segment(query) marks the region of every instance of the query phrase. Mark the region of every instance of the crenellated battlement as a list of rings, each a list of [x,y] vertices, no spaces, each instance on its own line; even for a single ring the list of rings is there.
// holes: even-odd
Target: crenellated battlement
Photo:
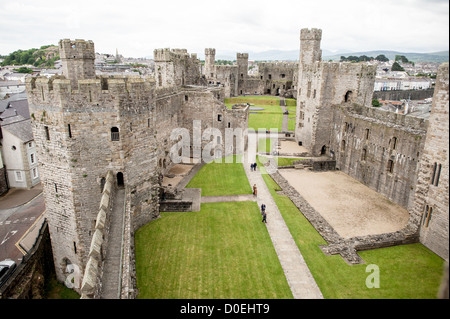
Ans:
[[[126,77],[112,76],[114,77],[97,77],[94,79],[80,79],[76,81],[77,87],[72,86],[72,81],[62,76],[55,76],[50,78],[44,77],[31,77],[26,79],[26,86],[28,97],[30,104],[34,105],[58,107],[72,109],[78,109],[89,103],[94,106],[119,108],[126,105],[129,107],[135,104],[135,107],[148,107],[148,103],[141,105],[136,102],[142,103],[143,100],[150,102],[154,94],[155,83],[152,78]],[[78,102],[83,100],[83,106]]]
[[[240,59],[246,59],[248,60],[249,55],[247,54],[249,53],[237,53],[237,57],[238,61]]]
[[[322,37],[322,30],[320,29],[314,28],[310,29],[304,28],[306,29],[301,29],[300,36],[300,40],[316,40],[320,41]]]
[[[95,59],[95,52],[94,45],[93,41],[89,40],[88,41],[82,40],[78,40],[63,39],[59,41],[59,50],[61,59]]]
[[[154,61],[157,62],[167,62],[172,61],[175,59],[185,58],[189,58],[190,57],[195,59],[197,58],[196,54],[189,55],[187,49],[177,49],[163,48],[161,49],[155,49],[154,52]]]
[[[215,48],[205,48],[205,55],[215,55],[216,52]]]

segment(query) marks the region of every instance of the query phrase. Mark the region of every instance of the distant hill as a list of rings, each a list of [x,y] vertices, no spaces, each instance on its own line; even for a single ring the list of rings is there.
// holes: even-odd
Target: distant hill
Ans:
[[[59,59],[59,51],[57,46],[51,45],[45,45],[38,49],[34,48],[26,50],[19,50],[15,51],[4,57],[4,61],[0,64],[3,66],[10,65],[32,65],[36,67],[43,67],[50,68],[54,66],[54,62]]]
[[[354,52],[348,53],[343,53],[331,55],[323,55],[323,59],[328,60],[339,61],[341,56],[347,57],[351,55],[352,56],[360,56],[365,55],[371,57],[375,57],[382,54],[391,60],[394,60],[396,55],[402,55],[406,57],[409,61],[416,62],[434,62],[441,63],[449,61],[449,51],[444,51],[429,53],[407,53],[395,51],[379,50],[381,51]]]

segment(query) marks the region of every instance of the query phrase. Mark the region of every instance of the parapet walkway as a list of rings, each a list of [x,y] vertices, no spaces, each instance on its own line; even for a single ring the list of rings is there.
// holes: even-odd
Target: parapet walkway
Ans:
[[[119,299],[120,289],[121,266],[122,258],[121,254],[122,250],[123,230],[124,205],[125,195],[125,188],[118,188],[113,199],[113,206],[110,218],[110,228],[108,238],[106,253],[103,270],[101,299]]]
[[[255,171],[251,171],[248,165],[243,165],[251,186],[256,184],[257,188],[257,202],[260,207],[263,202],[266,206],[267,220],[267,228],[288,283],[295,299],[323,299],[323,296],[307,266],[305,261],[288,228],[265,182],[259,169]],[[251,159],[245,163],[255,162],[255,160]]]

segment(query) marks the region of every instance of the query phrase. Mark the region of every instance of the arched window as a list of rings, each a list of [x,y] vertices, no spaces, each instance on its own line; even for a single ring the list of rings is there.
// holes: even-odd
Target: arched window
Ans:
[[[119,141],[119,129],[116,127],[112,127],[111,130],[111,141]]]
[[[352,93],[353,92],[349,90],[349,91],[346,92],[345,97],[344,99],[346,103],[349,102],[351,102]]]

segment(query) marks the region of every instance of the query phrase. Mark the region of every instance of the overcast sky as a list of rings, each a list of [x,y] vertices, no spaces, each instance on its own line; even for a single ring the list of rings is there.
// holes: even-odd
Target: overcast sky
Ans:
[[[126,57],[152,56],[155,48],[187,48],[189,53],[197,53],[199,57],[204,55],[204,48],[216,48],[216,56],[222,51],[245,52],[259,52],[267,50],[298,50],[300,28],[322,28],[322,49],[333,51],[355,51],[388,50],[407,52],[433,52],[449,50],[449,0],[255,0],[161,0],[157,1],[115,0],[80,0],[71,2],[58,0],[0,0],[0,54],[8,54],[18,49],[27,49],[48,44],[57,44],[61,38],[94,40],[96,52],[115,53],[116,48]]]

